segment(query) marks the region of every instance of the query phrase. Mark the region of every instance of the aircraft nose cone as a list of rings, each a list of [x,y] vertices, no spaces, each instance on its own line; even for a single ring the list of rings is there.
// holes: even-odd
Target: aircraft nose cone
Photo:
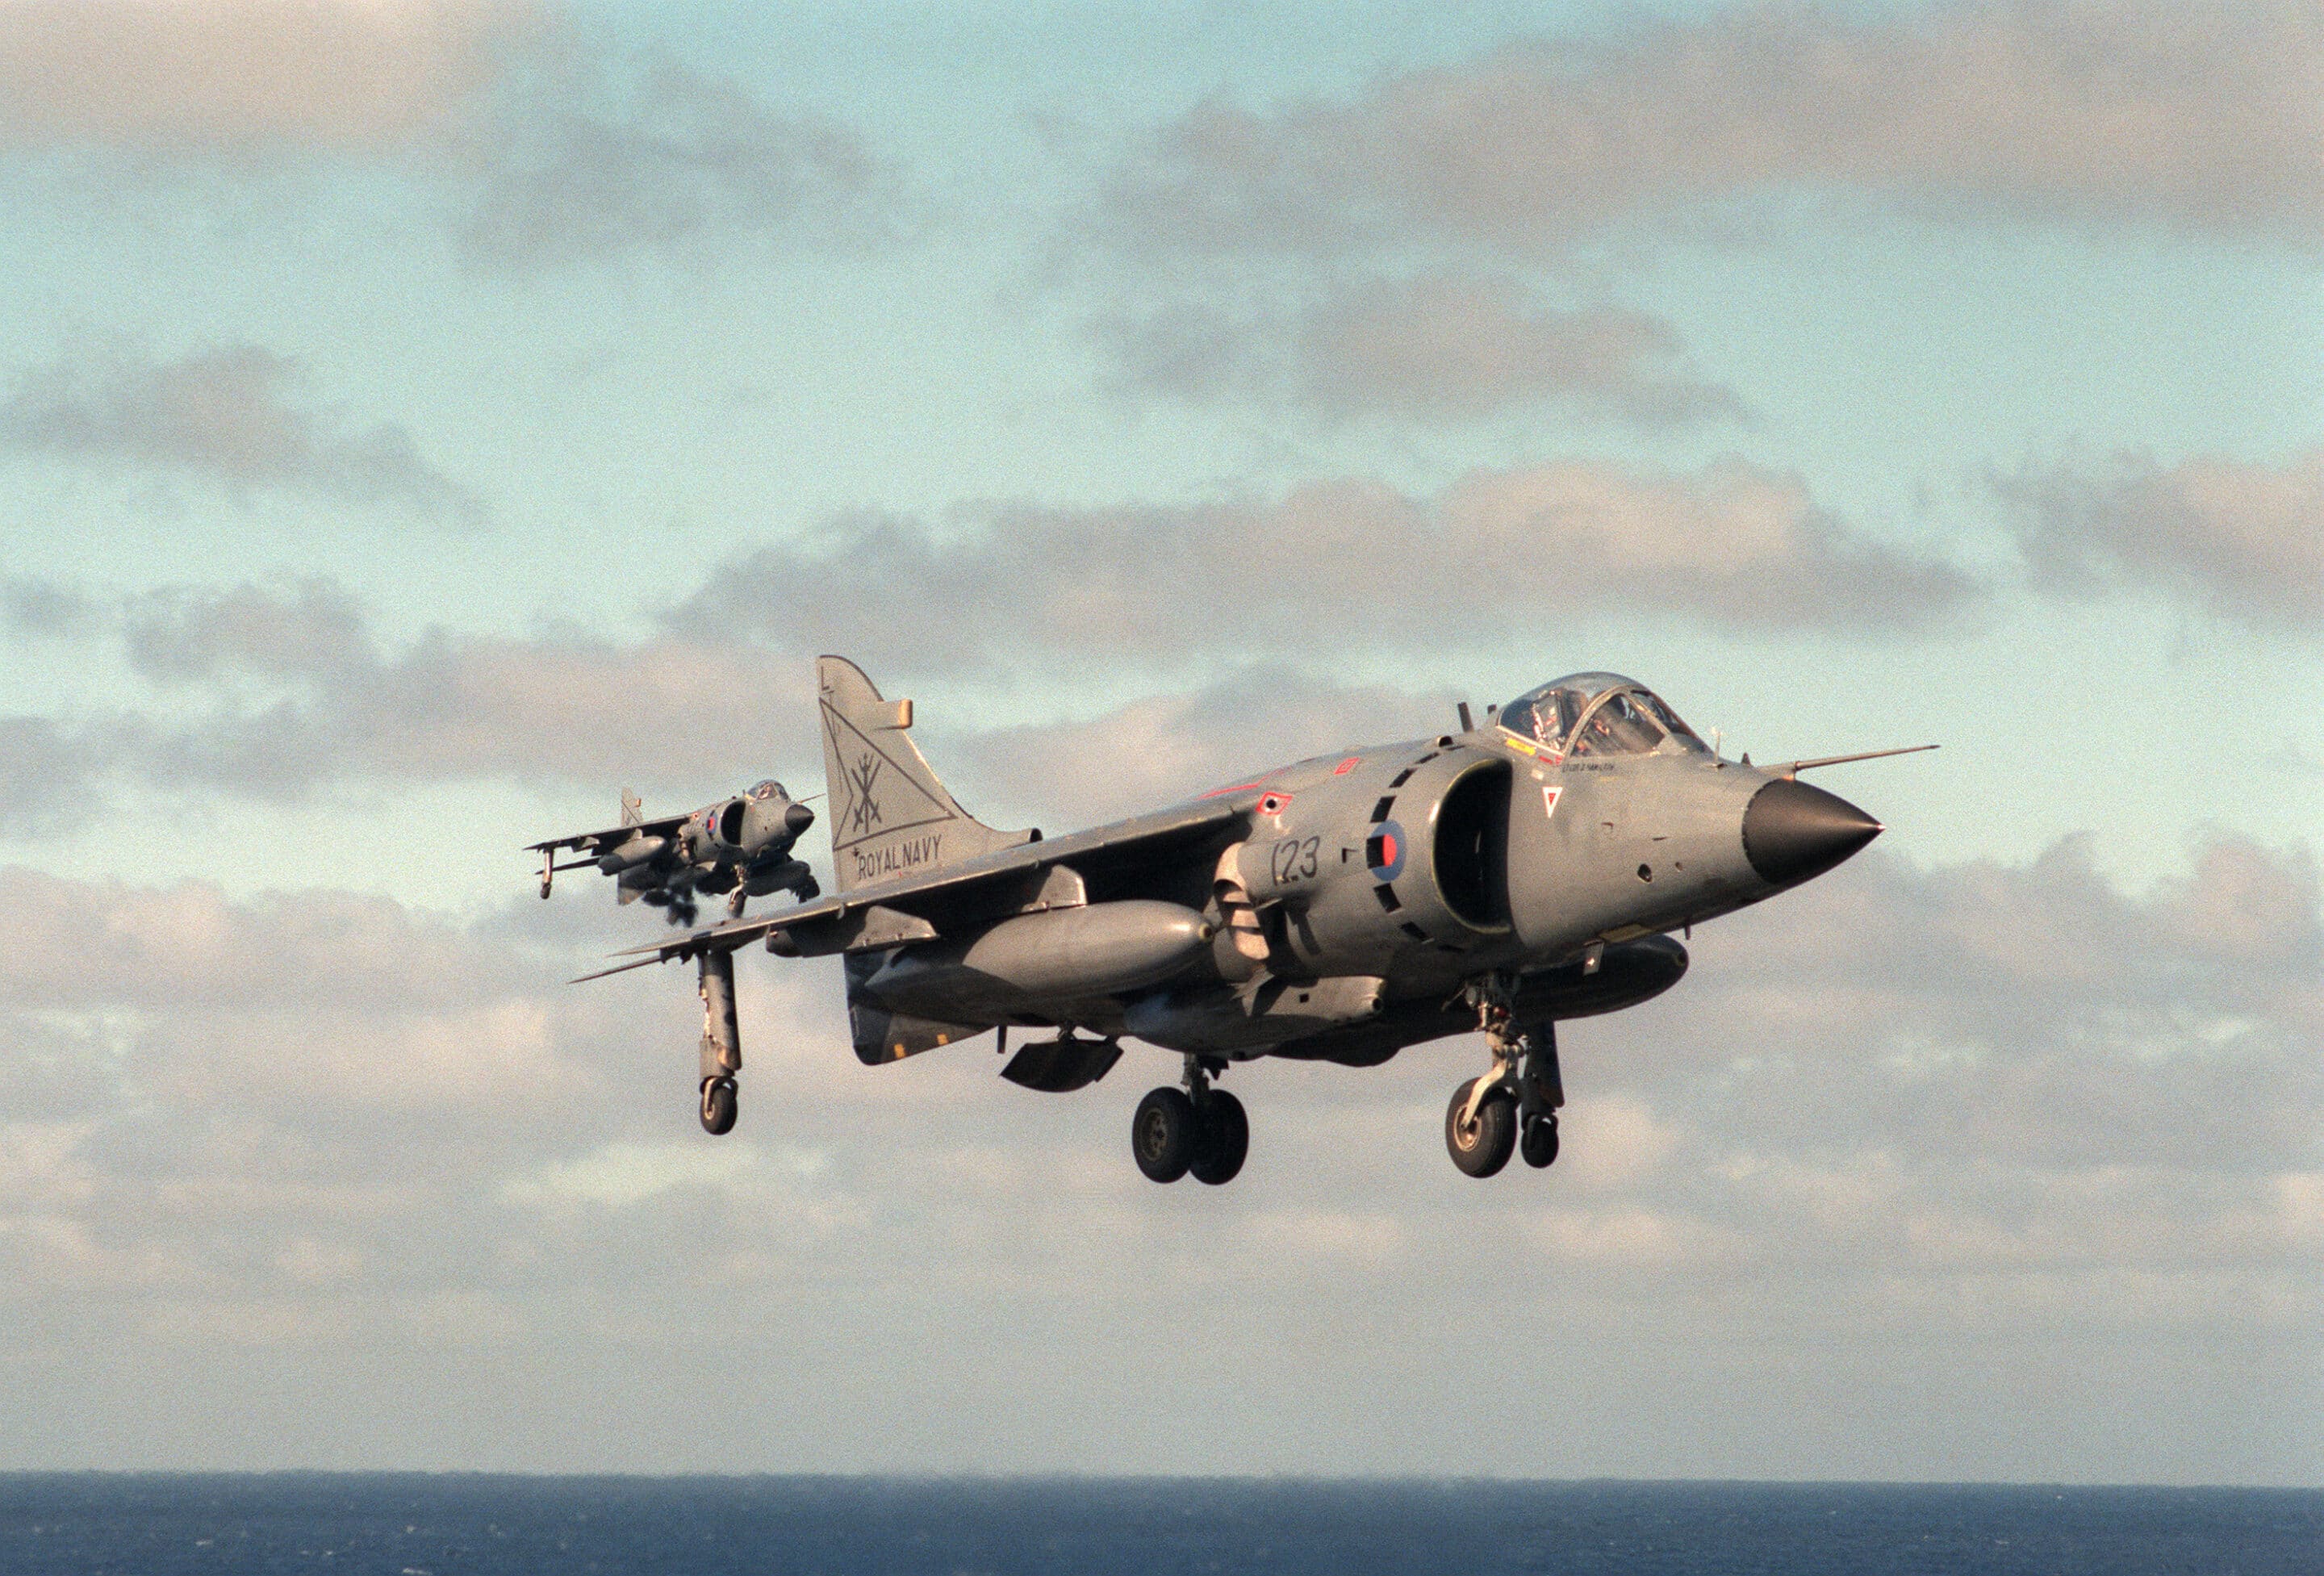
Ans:
[[[793,803],[784,811],[784,820],[787,830],[795,835],[804,833],[815,821],[815,814],[810,807],[802,804]]]
[[[1835,795],[1790,779],[1768,781],[1748,802],[1742,821],[1742,837],[1748,862],[1763,879],[1778,887],[1797,884],[1832,868],[1870,842],[1884,828],[1859,808]]]

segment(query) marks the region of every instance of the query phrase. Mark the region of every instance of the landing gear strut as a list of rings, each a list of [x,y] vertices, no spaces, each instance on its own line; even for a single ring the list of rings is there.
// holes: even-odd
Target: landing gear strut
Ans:
[[[1223,1062],[1188,1054],[1183,1088],[1155,1088],[1141,1100],[1132,1119],[1132,1153],[1141,1173],[1157,1183],[1172,1183],[1189,1174],[1206,1185],[1221,1185],[1236,1176],[1247,1157],[1250,1134],[1247,1114],[1236,1096],[1211,1086],[1211,1075],[1223,1070]]]
[[[1466,992],[1487,1039],[1493,1064],[1488,1074],[1462,1084],[1454,1092],[1446,1112],[1446,1146],[1457,1168],[1479,1179],[1497,1174],[1516,1149],[1529,1166],[1541,1169],[1554,1162],[1559,1146],[1556,1111],[1563,1101],[1553,1021],[1520,1028],[1513,1018],[1514,982],[1501,975],[1470,984]]]
[[[713,949],[700,954],[698,991],[705,1007],[705,1022],[700,1048],[700,1120],[705,1130],[716,1137],[731,1131],[737,1118],[738,1091],[736,1077],[742,1066],[732,952]]]

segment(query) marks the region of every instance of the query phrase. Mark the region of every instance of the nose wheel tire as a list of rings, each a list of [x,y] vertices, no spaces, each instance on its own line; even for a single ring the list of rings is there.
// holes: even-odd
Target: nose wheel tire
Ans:
[[[1457,1168],[1469,1176],[1479,1178],[1491,1177],[1506,1166],[1517,1144],[1517,1112],[1514,1100],[1504,1091],[1494,1091],[1479,1105],[1474,1120],[1464,1122],[1463,1118],[1476,1080],[1471,1080],[1455,1090],[1447,1110],[1445,1133],[1447,1148]]]
[[[1197,1109],[1198,1139],[1189,1172],[1199,1183],[1218,1186],[1231,1181],[1240,1171],[1248,1155],[1250,1134],[1247,1112],[1233,1094],[1215,1088],[1206,1091]]]
[[[1195,1158],[1200,1129],[1194,1106],[1187,1094],[1178,1088],[1164,1087],[1152,1090],[1140,1101],[1132,1119],[1132,1154],[1140,1172],[1156,1183],[1171,1184],[1186,1175]]]
[[[715,1136],[724,1135],[732,1130],[736,1122],[738,1107],[736,1082],[731,1078],[722,1077],[705,1081],[701,1087],[700,1120],[706,1131]]]
[[[1548,1167],[1556,1158],[1559,1151],[1558,1122],[1554,1113],[1537,1117],[1526,1125],[1520,1143],[1521,1157],[1528,1166],[1537,1169]]]

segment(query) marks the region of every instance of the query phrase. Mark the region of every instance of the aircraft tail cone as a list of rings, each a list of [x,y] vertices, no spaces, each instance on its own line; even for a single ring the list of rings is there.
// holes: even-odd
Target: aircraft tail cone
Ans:
[[[1743,816],[1742,836],[1746,855],[1754,870],[1774,886],[1792,886],[1831,869],[1865,846],[1884,829],[1881,824],[1855,806],[1829,792],[1788,778],[1767,782],[1750,800]]]

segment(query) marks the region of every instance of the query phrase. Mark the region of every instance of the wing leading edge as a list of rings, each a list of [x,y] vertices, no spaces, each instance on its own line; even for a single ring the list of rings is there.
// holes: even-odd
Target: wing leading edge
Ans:
[[[1199,800],[1063,837],[1019,843],[927,871],[858,887],[770,915],[721,924],[664,942],[612,954],[638,960],[578,977],[576,982],[664,962],[687,960],[710,953],[731,953],[754,942],[780,935],[795,955],[821,955],[880,949],[936,938],[948,910],[996,914],[1079,903],[1078,882],[1067,898],[1052,875],[1062,866],[1082,876],[1146,863],[1244,834],[1263,790],[1254,788],[1222,797]]]

